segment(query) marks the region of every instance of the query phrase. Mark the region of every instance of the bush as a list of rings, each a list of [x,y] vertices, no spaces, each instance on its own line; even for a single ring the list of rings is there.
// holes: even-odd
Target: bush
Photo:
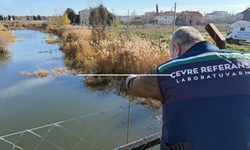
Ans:
[[[12,35],[12,31],[0,31],[0,53],[4,53],[8,52],[8,49],[9,43],[14,41],[15,36]],[[0,25],[0,29],[4,29],[4,26],[2,25]]]
[[[68,30],[63,32],[60,38],[65,54],[65,62],[67,66],[73,68],[77,68],[83,70],[87,73],[144,73],[151,68],[156,67],[160,64],[170,59],[169,49],[168,43],[164,42],[163,43],[155,41],[153,42],[147,39],[142,39],[132,34],[115,33],[111,35],[107,33],[107,39],[101,39],[98,41],[93,41],[93,36],[89,30]]]
[[[65,11],[63,15],[57,15],[56,17],[56,21],[57,27],[60,27],[65,25],[69,25],[70,24],[70,20],[69,20],[67,12]]]
[[[226,44],[226,49],[231,50],[233,50],[243,52],[250,52],[250,47],[240,46],[236,45]]]

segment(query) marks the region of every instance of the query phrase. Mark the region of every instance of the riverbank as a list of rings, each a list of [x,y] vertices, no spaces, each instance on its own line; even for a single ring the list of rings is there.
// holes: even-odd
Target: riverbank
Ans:
[[[31,77],[18,75],[20,71],[26,71],[32,73],[40,68],[46,70],[50,71],[56,68],[65,68],[64,61],[64,53],[59,48],[58,44],[48,44],[44,41],[50,38],[49,34],[37,31],[27,30],[13,31],[13,34],[22,42],[15,42],[10,45],[11,58],[0,61],[0,109],[2,113],[0,113],[0,136],[38,127],[48,124],[54,123],[73,118],[87,115],[86,121],[79,119],[79,121],[71,131],[82,136],[86,132],[84,139],[102,148],[109,143],[111,144],[105,149],[113,149],[125,144],[128,137],[129,143],[161,131],[161,109],[155,109],[150,105],[145,104],[145,102],[135,101],[131,95],[123,95],[125,87],[124,88],[125,79],[113,79],[109,77],[105,79],[92,78],[96,80],[86,82],[86,78],[78,77],[65,73],[53,77],[51,76],[40,77],[36,78],[33,74]],[[26,137],[30,134],[26,132],[17,145],[25,149],[33,149],[40,141],[32,137]],[[46,139],[58,144],[63,137],[65,132],[62,130],[53,129],[53,132],[47,135]],[[75,142],[79,142],[75,138],[65,139],[64,149],[73,149]],[[45,128],[35,132],[43,137],[43,131],[47,132],[49,128]],[[82,143],[78,149],[85,149],[90,145],[87,143]],[[0,149],[11,149],[10,145],[3,143]],[[68,122],[60,125],[68,129],[72,122]],[[41,145],[40,149],[51,149],[50,145]],[[111,135],[116,141],[111,143],[112,139],[107,138],[106,134]],[[101,134],[97,127],[106,133],[104,135],[98,136]],[[110,111],[105,112],[105,110],[113,109]],[[95,113],[99,111],[101,115]],[[98,142],[95,142],[98,137]],[[12,137],[6,139],[11,139]]]
[[[61,48],[65,54],[65,63],[68,68],[71,68],[83,73],[133,73],[135,74],[140,73],[144,73],[150,69],[156,67],[165,61],[170,60],[170,56],[168,43],[164,42],[152,41],[146,38],[143,39],[130,32],[118,31],[114,32],[112,31],[108,32],[107,30],[99,31],[83,29],[77,30],[55,30],[53,33],[57,35],[60,41]],[[101,34],[93,34],[93,32],[104,32]],[[63,28],[73,28],[70,26],[66,26]]]
[[[7,53],[9,49],[8,48],[9,45],[12,41],[13,43],[15,38],[16,38],[12,33],[12,31],[0,31],[0,53]],[[0,30],[5,28],[4,27],[4,26],[0,24]]]

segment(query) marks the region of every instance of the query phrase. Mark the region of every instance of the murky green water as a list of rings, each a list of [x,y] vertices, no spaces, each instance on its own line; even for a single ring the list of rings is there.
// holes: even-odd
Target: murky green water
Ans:
[[[122,94],[123,90],[117,83],[110,82],[109,84],[84,84],[84,78],[71,75],[65,73],[55,77],[48,76],[44,78],[26,77],[19,75],[21,71],[33,72],[39,68],[43,68],[49,70],[60,67],[64,67],[63,54],[58,48],[58,44],[52,45],[46,44],[44,37],[48,37],[48,34],[29,30],[23,31],[14,31],[14,35],[18,36],[18,40],[23,40],[23,41],[12,43],[9,55],[0,55],[0,136],[1,136],[61,121],[98,112],[99,117],[96,114],[83,117],[83,120],[77,121],[75,120],[70,122],[59,124],[86,140],[77,145],[79,138],[71,134],[68,135],[64,141],[63,138],[67,135],[67,131],[61,131],[54,129],[44,138],[65,149],[99,149],[112,149],[127,143],[161,131],[160,122],[160,111],[153,112],[153,110],[137,103],[133,103],[129,104],[129,97]],[[22,137],[16,144],[25,149],[33,149],[38,145],[41,139],[25,133],[26,137]],[[43,142],[37,149],[55,149],[57,147],[47,142]],[[33,131],[43,137],[48,130],[52,126]],[[0,139],[0,149],[10,149],[13,147]],[[14,143],[20,134],[11,136],[5,138]],[[104,112],[99,112],[116,107],[116,109]],[[69,128],[75,123],[77,124],[71,129]],[[44,51],[39,54],[38,51]],[[123,106],[121,110],[119,106]]]

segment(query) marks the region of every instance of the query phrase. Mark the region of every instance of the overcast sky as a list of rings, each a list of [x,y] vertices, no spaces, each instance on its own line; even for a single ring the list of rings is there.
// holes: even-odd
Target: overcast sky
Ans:
[[[207,13],[214,11],[227,11],[231,13],[236,13],[241,12],[247,8],[247,6],[250,6],[250,0],[242,0],[238,1],[232,0],[194,0],[190,1],[182,0],[102,0],[102,1],[103,5],[108,8],[111,12],[113,7],[116,15],[127,15],[128,11],[132,12],[136,10],[137,15],[141,15],[149,11],[155,11],[155,6],[158,2],[160,12],[161,11],[170,11],[176,1],[177,5],[177,12],[188,10],[193,11],[197,11],[199,10],[202,14]],[[101,0],[0,0],[0,15],[31,15],[32,12],[34,16],[35,15],[53,15],[62,11],[69,7],[73,9],[77,12],[90,6],[94,6],[97,4],[91,1],[101,1]]]

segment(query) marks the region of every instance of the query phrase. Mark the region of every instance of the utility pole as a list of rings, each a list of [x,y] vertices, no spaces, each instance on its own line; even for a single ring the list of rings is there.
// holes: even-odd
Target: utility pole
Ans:
[[[114,27],[114,8],[112,8],[113,10],[113,29]]]
[[[129,25],[129,20],[130,22],[129,15],[129,9],[128,12],[128,27]]]
[[[33,12],[31,8],[31,17],[32,19],[31,20],[33,21]]]
[[[175,31],[175,27],[176,17],[176,1],[175,4],[174,14],[173,27],[173,35]]]

